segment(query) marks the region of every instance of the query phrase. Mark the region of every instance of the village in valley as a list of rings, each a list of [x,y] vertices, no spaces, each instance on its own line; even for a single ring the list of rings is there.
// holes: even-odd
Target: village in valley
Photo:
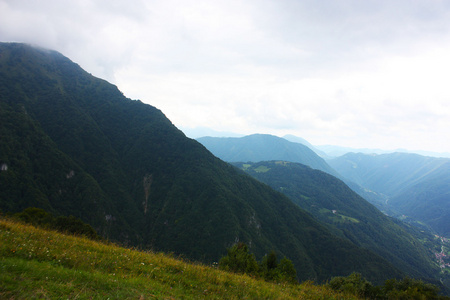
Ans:
[[[436,235],[434,236],[439,239],[441,244],[441,250],[440,252],[436,252],[434,253],[435,257],[438,262],[442,272],[449,272],[450,274],[450,239]]]

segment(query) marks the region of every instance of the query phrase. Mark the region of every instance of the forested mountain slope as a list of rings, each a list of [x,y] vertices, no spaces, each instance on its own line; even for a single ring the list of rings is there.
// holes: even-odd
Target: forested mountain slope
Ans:
[[[286,195],[295,203],[309,212],[318,219],[326,223],[338,233],[358,245],[371,250],[385,258],[400,268],[407,271],[412,276],[418,276],[426,274],[430,276],[437,273],[429,251],[417,240],[400,226],[350,189],[344,182],[328,174],[297,163],[278,161],[269,161],[256,163],[233,163],[254,177]]]
[[[335,237],[328,229],[280,193],[244,174],[234,167],[215,157],[195,140],[188,139],[156,108],[141,102],[128,99],[114,86],[103,80],[93,77],[61,54],[20,44],[0,43],[0,132],[2,139],[0,146],[0,209],[4,212],[18,212],[29,206],[41,207],[56,215],[74,215],[94,226],[103,236],[124,243],[182,255],[186,258],[211,262],[226,254],[226,249],[238,241],[247,243],[258,258],[274,249],[280,257],[286,256],[294,262],[299,279],[326,280],[332,276],[345,275],[357,270],[374,283],[404,274],[373,252],[357,247],[349,241]]]
[[[378,155],[371,155],[350,153],[329,161],[330,165],[347,178],[354,181],[367,188],[386,195],[388,206],[400,213],[423,222],[430,226],[438,233],[446,236],[450,236],[450,159],[444,158],[427,157],[415,154],[405,153],[398,153]]]

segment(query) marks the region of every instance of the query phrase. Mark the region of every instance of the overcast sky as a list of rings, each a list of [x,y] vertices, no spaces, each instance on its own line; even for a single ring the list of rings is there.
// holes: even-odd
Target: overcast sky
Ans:
[[[245,1],[227,0],[144,0],[83,0],[75,1],[53,0],[0,0],[0,41],[26,42],[59,51],[94,75],[114,83],[128,98],[139,99],[160,109],[178,128],[187,130],[197,127],[244,134],[268,133],[280,136],[290,134],[302,137],[315,145],[328,144],[356,147],[421,150],[450,152],[450,1],[425,0],[421,1],[321,0],[249,0]]]

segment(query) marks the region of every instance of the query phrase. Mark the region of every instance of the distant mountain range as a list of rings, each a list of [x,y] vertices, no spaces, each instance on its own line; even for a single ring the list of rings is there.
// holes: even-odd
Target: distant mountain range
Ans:
[[[441,157],[450,158],[450,153],[446,152],[437,152],[418,150],[397,149],[393,150],[378,149],[364,148],[355,148],[338,146],[330,145],[320,145],[318,146],[314,146],[314,148],[321,152],[326,154],[328,158],[335,158],[344,155],[348,153],[353,153],[376,154],[386,154],[400,152],[405,153],[418,154],[424,156]]]
[[[439,152],[419,150],[397,149],[392,150],[375,148],[360,148],[348,147],[333,145],[314,145],[305,139],[301,137],[290,134],[288,134],[281,137],[289,141],[302,144],[308,147],[321,157],[325,159],[332,159],[343,155],[349,153],[379,154],[385,154],[398,152],[407,153],[415,153],[424,156],[439,157],[450,158],[450,152]],[[235,132],[219,131],[206,127],[198,127],[192,128],[182,127],[181,130],[189,137],[195,139],[206,137],[220,137],[224,138],[233,137],[243,137],[247,135]]]
[[[31,206],[43,208],[56,215],[73,215],[92,225],[102,236],[121,243],[159,251],[166,251],[191,259],[212,263],[226,253],[226,249],[239,241],[247,243],[258,259],[273,250],[281,257],[286,256],[294,262],[300,280],[310,279],[320,281],[357,271],[376,284],[388,278],[415,275],[417,270],[423,269],[422,277],[429,277],[430,262],[419,255],[407,266],[390,262],[373,252],[337,235],[326,225],[301,208],[284,195],[214,156],[198,142],[188,138],[179,130],[156,108],[141,102],[128,99],[114,86],[103,80],[93,77],[67,58],[56,52],[13,43],[0,43],[0,212],[17,212]],[[306,153],[313,153],[309,148],[294,146]],[[324,164],[323,160],[311,159],[310,163]]]
[[[232,162],[254,162],[274,160],[280,160],[301,163],[310,167],[316,169],[326,172],[335,176],[340,176],[337,172],[328,165],[324,159],[320,157],[308,147],[301,143],[291,142],[286,139],[266,134],[255,134],[247,136],[232,138],[203,137],[196,139],[216,156],[225,161]]]

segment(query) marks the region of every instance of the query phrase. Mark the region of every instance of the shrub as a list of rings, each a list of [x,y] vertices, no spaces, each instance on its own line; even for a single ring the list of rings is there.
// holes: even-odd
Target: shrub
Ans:
[[[28,207],[30,208],[27,208],[23,211],[19,213],[14,214],[13,217],[18,219],[23,222],[34,225],[34,226],[45,227],[51,227],[54,218],[51,214],[42,209],[33,207]]]
[[[439,299],[439,288],[436,286],[428,283],[424,283],[423,281],[406,277],[402,280],[392,279],[387,280],[383,288],[384,292],[388,299]]]
[[[353,273],[346,277],[334,277],[328,282],[328,286],[330,286],[333,290],[351,294],[356,295],[360,297],[365,297],[372,298],[376,295],[376,290],[372,284],[364,278],[362,276],[360,273]]]
[[[61,232],[85,236],[91,239],[95,239],[96,240],[100,239],[100,238],[94,229],[90,225],[83,222],[79,219],[73,216],[66,217],[64,216],[60,216],[55,219],[54,224],[55,229]]]
[[[68,217],[64,216],[55,217],[51,214],[40,208],[30,207],[19,213],[14,214],[13,217],[23,222],[39,227],[56,230],[65,233],[85,236],[91,239],[99,240],[100,236],[96,232],[90,225],[73,216]]]
[[[432,284],[422,282],[424,281],[408,278],[404,278],[403,280],[391,279],[387,280],[384,286],[375,287],[358,273],[353,273],[346,277],[333,277],[328,284],[333,290],[351,294],[368,299],[402,299],[406,300],[413,299],[423,300],[430,299],[450,299],[449,297],[439,295],[439,288]]]

